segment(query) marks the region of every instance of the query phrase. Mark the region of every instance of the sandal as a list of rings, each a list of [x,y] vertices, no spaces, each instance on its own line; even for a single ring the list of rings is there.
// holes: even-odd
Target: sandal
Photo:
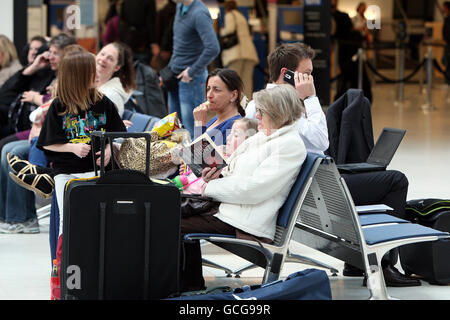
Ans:
[[[18,184],[26,189],[34,192],[43,198],[47,199],[51,197],[53,193],[55,184],[53,179],[50,175],[46,174],[19,174],[15,175],[15,174],[9,171],[10,178]]]
[[[7,159],[9,166],[14,173],[18,175],[21,174],[41,174],[45,173],[50,174],[54,170],[47,168],[38,166],[30,163],[29,161],[23,160],[16,156],[11,153],[7,153]]]

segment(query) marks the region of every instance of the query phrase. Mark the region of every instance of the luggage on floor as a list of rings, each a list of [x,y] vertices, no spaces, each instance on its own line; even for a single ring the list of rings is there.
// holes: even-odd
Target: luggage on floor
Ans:
[[[172,184],[162,185],[153,182],[143,173],[130,170],[112,170],[105,173],[102,164],[100,178],[82,181],[72,180],[66,187],[64,206],[63,234],[61,274],[61,299],[162,299],[179,292],[180,191]],[[94,132],[93,136],[101,137],[102,151],[104,151],[105,139],[121,137],[150,138],[149,134],[115,134]],[[149,154],[147,154],[147,169],[149,166]]]
[[[401,266],[407,274],[415,274],[420,276],[431,284],[445,285],[450,284],[450,240],[440,240],[432,242],[418,243],[400,247],[399,249]],[[441,231],[450,232],[450,200],[440,199],[420,199],[408,201],[405,212],[408,220]]]
[[[306,269],[306,270],[294,273],[290,275],[284,280],[280,280],[261,285],[246,286],[229,291],[227,287],[221,288],[216,288],[212,294],[207,291],[197,293],[193,292],[183,296],[169,299],[170,300],[331,300],[332,296],[329,279],[325,271],[316,269]]]

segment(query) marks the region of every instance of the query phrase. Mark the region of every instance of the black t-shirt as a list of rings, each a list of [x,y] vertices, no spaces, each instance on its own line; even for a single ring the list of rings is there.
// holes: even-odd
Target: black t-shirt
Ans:
[[[41,131],[37,144],[38,149],[43,150],[48,160],[53,163],[53,167],[57,173],[76,173],[89,172],[94,170],[94,165],[92,155],[93,149],[85,158],[80,158],[72,152],[55,152],[44,149],[43,147],[56,144],[77,143],[82,143],[91,144],[91,133],[94,131],[117,132],[126,132],[126,128],[116,109],[115,105],[104,95],[103,98],[96,103],[87,111],[82,111],[77,115],[68,114],[60,115],[65,109],[57,97],[53,102],[49,109],[43,125]],[[95,146],[99,146],[98,142]]]

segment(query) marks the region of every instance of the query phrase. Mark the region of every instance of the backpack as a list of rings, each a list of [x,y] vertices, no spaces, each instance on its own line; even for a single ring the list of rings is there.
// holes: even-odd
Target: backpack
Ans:
[[[418,223],[425,222],[429,221],[434,220],[440,216],[443,212],[450,211],[450,200],[442,199],[428,198],[430,199],[420,199],[407,201],[405,209],[405,213],[410,221]]]
[[[136,91],[143,94],[136,94],[135,97],[136,103],[145,114],[160,118],[164,118],[167,114],[166,104],[162,89],[159,85],[159,77],[153,68],[137,60],[134,64],[136,76]]]
[[[450,243],[448,239],[442,239],[437,241],[418,243],[402,246],[399,248],[400,260],[401,265],[406,275],[416,274],[431,284],[446,285],[450,284]],[[406,218],[415,223],[441,231],[450,232],[450,200],[429,198],[431,199],[420,199],[407,201],[405,209]]]

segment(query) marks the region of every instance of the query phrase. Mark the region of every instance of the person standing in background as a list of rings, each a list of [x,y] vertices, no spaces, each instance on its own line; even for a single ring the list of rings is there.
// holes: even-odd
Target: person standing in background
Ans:
[[[259,62],[258,56],[253,41],[246,18],[237,9],[237,3],[233,0],[229,0],[224,3],[225,13],[225,19],[224,28],[221,29],[220,34],[222,37],[236,32],[238,37],[238,44],[228,49],[224,49],[221,56],[224,67],[234,70],[237,72],[243,81],[244,85],[244,94],[250,101],[253,91],[253,74],[254,68]]]
[[[358,88],[358,61],[353,61],[352,57],[357,53],[359,48],[361,48],[364,41],[363,37],[358,31],[354,30],[352,21],[348,14],[339,10],[338,9],[338,0],[331,0],[330,4],[331,8],[332,24],[332,30],[331,37],[333,42],[338,43],[338,64],[342,75],[338,80],[338,86],[334,101],[344,94],[349,88]],[[362,89],[364,92],[364,96],[372,103],[373,98],[371,88],[371,84],[365,67],[363,67]]]
[[[104,21],[105,25],[105,29],[102,35],[102,46],[106,46],[108,44],[118,40],[119,34],[119,22],[120,18],[119,13],[119,9],[118,7],[120,3],[119,0],[109,0],[109,8]]]
[[[360,32],[363,37],[364,37],[365,41],[369,43],[372,42],[372,35],[367,27],[367,20],[365,16],[365,11],[366,13],[367,6],[365,2],[360,2],[357,7],[356,10],[357,13],[355,17],[352,18],[352,21],[354,30]]]
[[[119,33],[119,40],[129,46],[132,50],[136,59],[137,59],[148,65],[150,63],[152,56],[151,46],[155,43],[156,35],[155,31],[156,21],[156,9],[155,0],[124,0],[120,8]]]
[[[152,46],[152,51],[153,55],[152,66],[158,71],[165,67],[169,63],[173,48],[173,26],[176,10],[176,4],[172,1],[169,0],[167,4],[158,12],[157,17],[156,34],[157,36],[155,45]]]
[[[184,126],[190,133],[192,138],[194,135],[194,126],[193,109],[204,102],[206,98],[205,93],[205,84],[208,73],[207,66],[220,54],[220,48],[216,34],[213,27],[211,15],[204,3],[200,0],[174,0],[177,4],[174,24],[173,29],[173,51],[171,59],[168,66],[174,75],[179,79],[178,86],[168,92],[168,105],[169,113],[177,112]]]

